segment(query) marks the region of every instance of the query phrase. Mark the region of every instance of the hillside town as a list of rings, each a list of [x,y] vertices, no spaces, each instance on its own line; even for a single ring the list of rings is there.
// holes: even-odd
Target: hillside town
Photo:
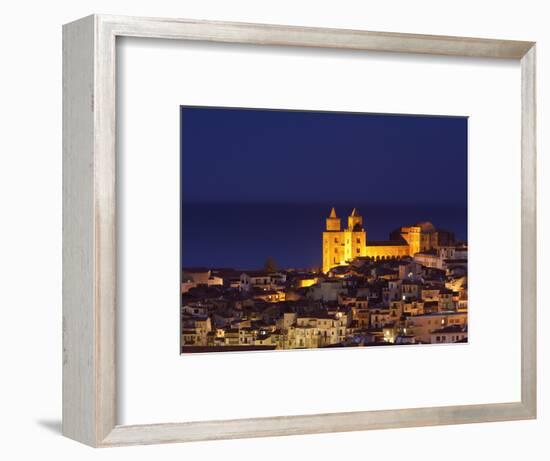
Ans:
[[[355,208],[348,218],[348,227],[342,231],[336,211],[332,208],[322,238],[323,265],[316,270],[278,269],[274,260],[268,259],[261,270],[240,270],[233,268],[183,268],[181,283],[181,353],[202,352],[376,346],[421,344],[465,343],[468,339],[467,243],[455,241],[453,232],[436,229],[429,221],[398,228],[390,233],[390,240],[383,242],[368,241],[361,217]]]

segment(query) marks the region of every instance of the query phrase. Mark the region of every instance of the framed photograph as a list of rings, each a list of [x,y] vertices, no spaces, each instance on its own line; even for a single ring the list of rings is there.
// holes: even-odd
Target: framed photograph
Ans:
[[[300,349],[421,344],[468,343],[467,249],[467,117],[456,117],[204,107],[181,107],[181,170],[182,260],[181,353]]]
[[[63,434],[92,446],[113,446],[529,419],[536,418],[536,217],[535,44],[531,42],[251,24],[93,15],[63,26],[64,145],[63,152]]]

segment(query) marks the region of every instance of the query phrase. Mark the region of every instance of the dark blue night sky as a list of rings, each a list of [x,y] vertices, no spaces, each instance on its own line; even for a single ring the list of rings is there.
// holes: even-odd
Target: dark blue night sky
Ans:
[[[431,220],[435,226],[455,231],[458,238],[466,239],[467,225],[467,117],[406,116],[356,113],[181,107],[182,247],[182,265],[250,268],[261,267],[267,257],[272,257],[283,267],[312,267],[319,264],[321,257],[321,234],[325,216],[333,204],[342,218],[354,207],[359,207],[370,239],[384,239],[396,227],[421,220]]]

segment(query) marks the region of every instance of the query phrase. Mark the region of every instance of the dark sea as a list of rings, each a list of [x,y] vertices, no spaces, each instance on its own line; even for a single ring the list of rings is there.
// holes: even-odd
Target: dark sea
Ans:
[[[320,266],[322,261],[322,233],[332,204],[246,203],[184,203],[182,205],[182,232],[181,259],[182,267],[229,267],[237,269],[261,269],[268,258],[273,258],[279,268],[311,269]],[[458,240],[467,240],[467,208],[460,205],[380,205],[353,203],[349,204],[334,204],[338,215],[342,220],[342,228],[347,227],[347,217],[355,206],[363,217],[363,224],[367,232],[367,240],[387,240],[391,231],[399,227],[413,224],[419,221],[431,221],[436,228],[453,231]]]

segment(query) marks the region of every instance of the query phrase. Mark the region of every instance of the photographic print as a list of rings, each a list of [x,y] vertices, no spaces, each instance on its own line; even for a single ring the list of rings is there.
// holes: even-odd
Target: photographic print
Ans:
[[[467,157],[468,153],[468,117],[184,106],[180,107],[181,168],[181,276],[180,335],[181,354],[211,352],[259,351],[468,343]]]

